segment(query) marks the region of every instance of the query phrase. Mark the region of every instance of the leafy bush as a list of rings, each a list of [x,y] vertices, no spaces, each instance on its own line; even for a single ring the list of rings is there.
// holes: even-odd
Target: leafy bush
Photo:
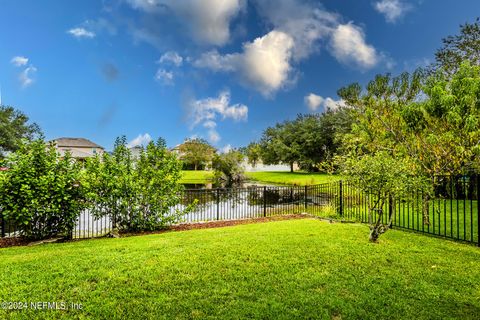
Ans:
[[[86,165],[87,173],[87,182],[92,213],[96,216],[108,216],[114,221],[115,227],[122,231],[131,231],[152,230],[161,228],[176,221],[195,204],[188,205],[184,211],[176,210],[172,213],[170,208],[180,203],[180,192],[183,188],[179,183],[181,176],[182,163],[177,159],[175,155],[167,150],[164,140],[160,139],[156,143],[150,142],[146,148],[142,150],[138,158],[134,158],[126,145],[126,137],[117,138],[112,156],[104,153],[101,159],[97,157],[89,160]]]
[[[346,160],[345,164],[346,168],[344,173],[354,185],[364,192],[370,197],[369,208],[370,240],[375,242],[381,234],[385,232],[390,228],[394,218],[393,212],[388,213],[387,219],[382,218],[387,214],[384,210],[386,204],[389,203],[393,204],[394,199],[405,199],[417,193],[426,195],[426,205],[428,198],[432,191],[432,183],[428,178],[420,176],[412,175],[412,165],[407,159],[394,157],[386,152],[379,152],[373,155],[365,155],[357,157],[352,157]],[[423,213],[428,218],[428,209]]]
[[[0,174],[0,206],[5,219],[13,222],[20,228],[20,232],[27,238],[37,240],[57,236],[67,236],[71,234],[78,216],[85,206],[83,186],[80,184],[81,168],[68,154],[60,158],[53,145],[46,145],[42,139],[21,145],[19,150],[9,155],[4,164],[10,169]]]
[[[228,184],[244,180],[244,169],[242,165],[244,155],[240,152],[236,150],[232,150],[226,153],[214,156],[213,161],[214,175],[214,179],[218,182],[225,182]]]

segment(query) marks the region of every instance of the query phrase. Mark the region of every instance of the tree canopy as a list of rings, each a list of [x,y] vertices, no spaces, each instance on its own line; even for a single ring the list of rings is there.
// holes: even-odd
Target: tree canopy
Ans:
[[[6,106],[0,105],[0,159],[4,157],[7,152],[13,152],[19,149],[22,143],[22,140],[32,140],[41,136],[41,132],[40,128],[37,124],[29,122],[29,118],[22,112],[10,106]]]
[[[381,74],[368,84],[364,92],[359,90],[360,86],[356,84],[340,89],[338,93],[350,107],[356,120],[351,133],[344,139],[345,147],[349,153],[358,156],[364,154],[371,154],[384,151],[395,157],[400,157],[410,162],[412,173],[433,177],[446,174],[451,175],[478,172],[478,157],[480,153],[480,67],[465,61],[451,77],[440,71],[425,79],[421,71],[417,71],[412,74],[404,73],[397,77]]]
[[[460,26],[460,33],[456,35],[445,37],[447,38],[442,39],[443,45],[435,54],[436,61],[432,68],[437,71],[441,70],[447,74],[454,74],[459,68],[463,61],[468,61],[474,65],[480,65],[480,18],[477,18],[474,23],[466,23]]]
[[[210,164],[216,151],[217,150],[205,140],[196,138],[194,139],[188,139],[178,147],[179,154],[179,158],[187,165],[191,165],[196,170],[202,167],[205,167]]]
[[[299,114],[295,120],[276,124],[274,127],[270,127],[265,130],[259,143],[260,149],[260,157],[265,164],[275,164],[282,163],[289,164],[293,172],[293,164],[297,163],[301,168],[311,171],[319,170],[321,164],[332,159],[337,152],[340,146],[340,136],[350,131],[352,119],[348,111],[342,108],[336,111],[329,110],[320,114]]]

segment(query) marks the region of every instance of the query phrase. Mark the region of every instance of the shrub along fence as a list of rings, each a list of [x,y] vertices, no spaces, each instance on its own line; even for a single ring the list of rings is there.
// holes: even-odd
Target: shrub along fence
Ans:
[[[331,183],[308,186],[254,186],[243,188],[209,189],[188,189],[181,192],[181,202],[170,210],[171,214],[196,202],[195,208],[175,223],[200,222],[222,220],[235,220],[295,213],[308,213],[314,216],[367,223],[379,216],[377,212],[369,216],[370,208],[377,197],[359,190],[349,182],[340,181]],[[405,199],[390,196],[384,205],[382,218],[386,222],[389,215],[394,215],[392,228],[412,230],[417,232],[479,244],[480,212],[478,204],[480,200],[480,185],[478,176],[462,176],[452,178],[439,176],[434,198],[427,201],[425,195],[413,193]],[[87,209],[80,214],[72,234],[72,238],[87,238],[103,236],[109,233],[115,226],[114,217],[94,218]],[[0,237],[13,237],[21,234],[21,229],[0,217]]]

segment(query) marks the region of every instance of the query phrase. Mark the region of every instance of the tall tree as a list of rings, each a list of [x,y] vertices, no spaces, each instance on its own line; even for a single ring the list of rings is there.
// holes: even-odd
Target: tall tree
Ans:
[[[433,66],[433,70],[442,70],[448,74],[454,74],[459,68],[462,62],[466,60],[470,61],[471,64],[476,65],[480,65],[480,18],[478,17],[474,23],[466,23],[460,26],[460,33],[456,35],[445,37],[447,38],[442,39],[443,45],[435,54],[436,61]]]
[[[249,162],[254,168],[257,164],[261,159],[261,145],[255,142],[251,142],[247,147],[242,150],[244,154],[245,154]]]
[[[178,147],[179,157],[184,163],[193,165],[195,170],[202,166],[207,166],[212,161],[213,157],[217,150],[212,146],[205,140],[196,138],[197,139],[188,139]]]
[[[13,152],[19,149],[22,142],[22,140],[32,140],[41,136],[41,131],[39,126],[35,123],[29,123],[29,118],[22,112],[10,106],[2,106],[0,108],[0,158],[3,158],[7,152]]]
[[[293,172],[293,163],[299,164],[301,168],[311,171],[318,170],[321,163],[329,160],[337,153],[340,146],[340,141],[339,136],[349,132],[351,127],[352,118],[347,110],[341,108],[337,111],[330,111],[320,114],[309,114],[307,115],[299,114],[295,120],[279,123],[274,127],[266,128],[259,143],[262,161],[266,164],[272,164],[285,163],[290,165]]]
[[[357,120],[353,127],[352,133],[345,137],[346,160],[346,173],[356,181],[359,187],[376,195],[378,199],[370,209],[370,214],[377,212],[381,215],[383,210],[381,206],[389,196],[401,194],[402,190],[415,190],[420,187],[425,194],[423,212],[425,224],[429,224],[428,203],[439,176],[476,173],[480,173],[480,66],[472,65],[467,61],[462,63],[453,75],[440,71],[425,79],[419,70],[411,75],[405,73],[393,78],[389,75],[380,75],[368,84],[364,92],[357,83],[337,92],[351,108]],[[385,226],[377,221],[372,227],[372,240],[376,239]],[[400,187],[394,188],[395,182]]]
[[[262,158],[264,164],[273,164],[284,163],[290,165],[290,171],[293,172],[294,167],[294,163],[300,159],[300,147],[296,138],[295,127],[293,121],[284,121],[286,122],[276,124],[275,127],[268,127],[263,133],[260,143],[262,150],[261,158]]]

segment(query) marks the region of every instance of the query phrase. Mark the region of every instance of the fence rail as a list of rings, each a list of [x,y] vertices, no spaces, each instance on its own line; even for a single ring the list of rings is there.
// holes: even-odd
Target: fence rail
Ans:
[[[245,219],[295,213],[307,213],[319,217],[349,220],[368,224],[376,215],[370,216],[369,211],[376,196],[363,192],[347,181],[339,181],[330,183],[308,186],[252,186],[244,188],[214,189],[187,189],[182,192],[180,203],[170,209],[170,215],[177,210],[182,210],[196,201],[195,209],[184,216],[175,223]],[[480,185],[478,176],[463,176],[451,178],[440,178],[435,190],[435,197],[426,201],[425,195],[413,193],[403,199],[392,195],[381,209],[386,213],[383,217],[385,223],[391,213],[393,217],[392,228],[404,229],[474,243],[480,246],[479,236],[480,224]],[[72,238],[89,238],[105,236],[113,229],[113,222],[108,216],[96,218],[87,210],[80,214],[72,234]],[[5,219],[0,213],[0,237],[15,237],[21,235],[21,229]]]

